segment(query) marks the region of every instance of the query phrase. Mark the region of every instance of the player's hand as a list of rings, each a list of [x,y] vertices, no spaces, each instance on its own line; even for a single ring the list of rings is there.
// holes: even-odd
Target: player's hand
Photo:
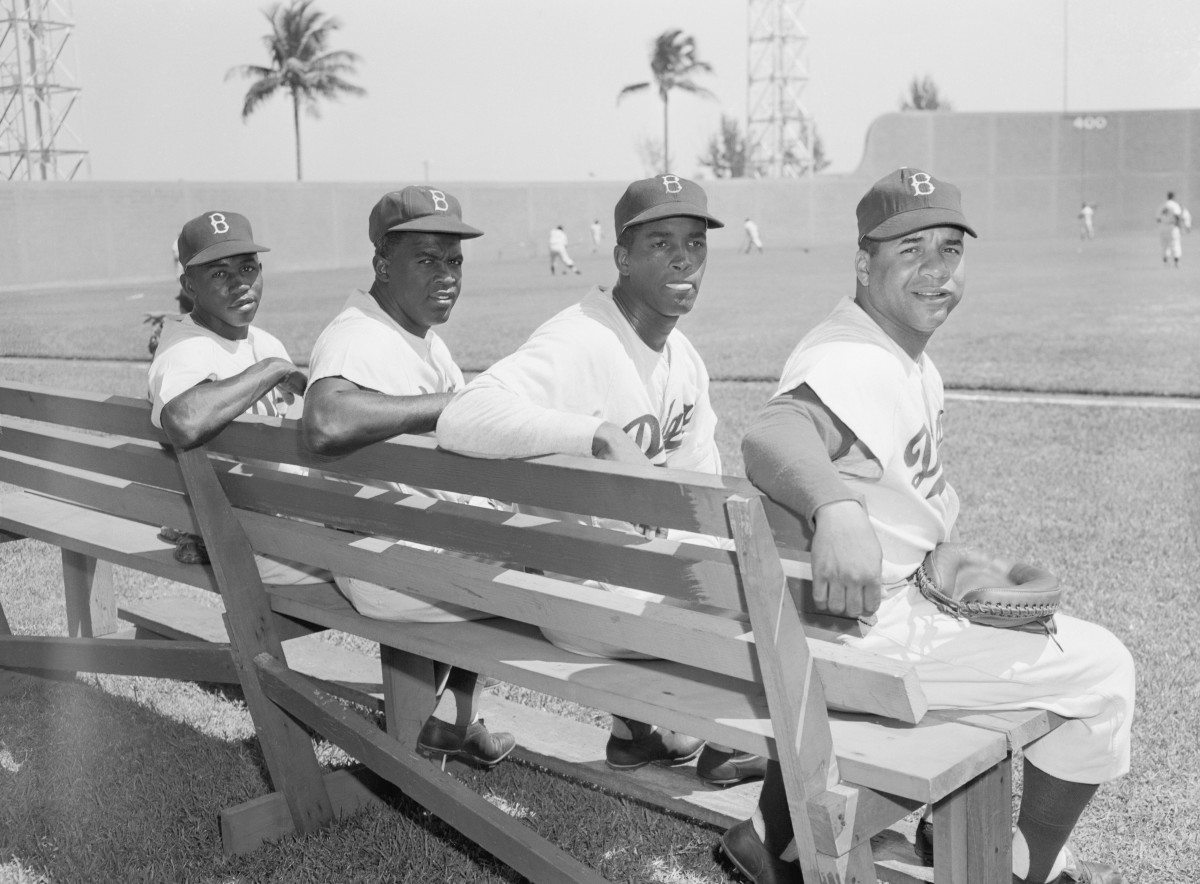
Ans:
[[[293,404],[297,396],[303,396],[307,387],[307,376],[291,362],[281,358],[273,357],[271,368],[279,373],[279,378],[276,382],[275,387],[280,398],[289,405]]]
[[[812,545],[813,599],[818,610],[841,616],[858,617],[874,614],[881,604],[881,583],[882,553],[876,534],[863,507],[856,501],[844,499],[819,507],[815,517],[815,531]]]
[[[293,402],[295,397],[304,395],[307,385],[307,377],[301,370],[293,368],[276,386],[289,404]]]
[[[592,441],[592,453],[595,458],[625,463],[647,465],[651,463],[642,451],[622,429],[613,423],[605,422],[597,430]]]

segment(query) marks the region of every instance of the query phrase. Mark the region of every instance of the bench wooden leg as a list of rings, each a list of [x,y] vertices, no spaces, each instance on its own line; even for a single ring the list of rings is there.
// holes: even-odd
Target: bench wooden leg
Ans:
[[[117,608],[114,594],[111,563],[67,549],[62,549],[62,560],[68,631],[69,637],[99,637],[116,632],[118,628]]]
[[[415,748],[421,727],[433,712],[437,702],[436,690],[437,684],[436,663],[430,659],[380,644],[386,732],[405,747],[411,749]]]
[[[1009,884],[1012,875],[1011,838],[1011,754],[1008,759],[968,783],[934,806],[932,819],[934,835],[935,877],[936,884]]]

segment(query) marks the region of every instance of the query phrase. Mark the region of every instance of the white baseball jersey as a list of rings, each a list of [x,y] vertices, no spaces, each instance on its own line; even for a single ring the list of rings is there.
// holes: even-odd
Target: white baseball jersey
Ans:
[[[777,395],[806,383],[870,451],[870,456],[850,456],[835,463],[843,480],[866,501],[867,511],[883,549],[883,585],[894,590],[914,572],[926,553],[949,536],[960,509],[957,495],[945,478],[940,452],[944,395],[941,376],[926,353],[914,361],[851,299],[840,302],[828,317],[800,341],[785,365]]]
[[[291,360],[283,344],[271,334],[252,325],[245,340],[229,340],[196,323],[190,315],[166,318],[158,347],[148,372],[148,397],[152,404],[151,420],[154,425],[161,428],[161,415],[166,403],[202,382],[224,380],[239,374],[266,358],[275,357]],[[256,553],[255,560],[264,583],[288,585],[328,581],[330,575],[327,571]],[[274,388],[248,408],[244,414],[298,418],[303,410],[303,397],[295,396],[290,406],[278,388]],[[276,467],[284,472],[306,474],[304,468],[289,464],[281,464]]]
[[[391,396],[404,396],[453,392],[463,387],[463,376],[445,344],[431,329],[422,339],[405,330],[380,307],[371,294],[355,289],[342,310],[322,332],[315,343],[310,360],[310,384],[327,377],[341,377],[361,387]],[[379,619],[410,622],[448,622],[483,618],[489,615],[395,590],[356,578],[334,575],[337,585],[361,614]],[[395,484],[391,487],[405,493],[450,500],[466,500],[462,495]]]
[[[1158,222],[1171,226],[1179,227],[1182,222],[1182,216],[1183,210],[1179,203],[1173,199],[1167,199],[1160,208],[1158,215]]]
[[[710,403],[708,372],[697,351],[678,328],[670,333],[661,354],[645,344],[617,307],[610,291],[594,286],[581,302],[564,310],[538,328],[516,352],[496,363],[464,388],[442,414],[437,427],[439,445],[476,457],[527,457],[555,453],[591,456],[593,435],[605,420],[622,427],[654,465],[719,474],[722,465],[714,437],[717,420]]]
[[[239,374],[266,358],[278,357],[291,361],[283,344],[271,334],[255,326],[249,327],[247,337],[242,340],[229,340],[195,322],[189,314],[178,318],[168,317],[164,323],[158,347],[150,366],[148,376],[148,397],[152,404],[151,421],[157,427],[161,427],[161,415],[164,405],[201,382],[224,380]],[[252,405],[245,413],[269,416],[298,416],[302,407],[300,396],[289,406],[278,389],[273,389]]]
[[[580,303],[566,309],[539,327],[519,349],[470,382],[442,413],[437,429],[441,447],[479,457],[506,458],[558,453],[590,457],[595,432],[605,420],[621,427],[654,465],[718,474],[722,466],[715,440],[716,417],[709,399],[709,378],[702,359],[680,330],[671,331],[661,354],[645,344],[617,307],[609,290],[594,286]],[[549,641],[574,653],[605,657],[645,656],[579,636],[543,628]],[[679,531],[668,531],[669,539],[720,546],[716,539]],[[641,533],[646,529],[609,519],[592,518],[593,525]],[[640,591],[587,580],[587,585],[642,598]]]
[[[431,328],[423,339],[408,332],[386,313],[369,293],[356,289],[349,297],[342,310],[321,333],[314,345],[310,360],[310,385],[323,377],[340,376],[364,388],[393,396],[454,392],[464,386],[463,376],[445,344]]]

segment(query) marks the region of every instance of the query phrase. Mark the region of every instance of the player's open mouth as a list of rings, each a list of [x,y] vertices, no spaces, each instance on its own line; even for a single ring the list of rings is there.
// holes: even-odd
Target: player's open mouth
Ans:
[[[694,290],[695,286],[690,283],[669,283],[665,285],[670,290],[678,292],[686,292]]]

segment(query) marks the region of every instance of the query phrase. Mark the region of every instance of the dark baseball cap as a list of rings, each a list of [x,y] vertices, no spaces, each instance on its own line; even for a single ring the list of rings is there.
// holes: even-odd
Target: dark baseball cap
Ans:
[[[471,238],[482,236],[483,232],[462,222],[461,205],[457,199],[443,190],[427,186],[408,186],[400,190],[387,193],[372,208],[369,218],[369,235],[372,243],[378,245],[386,233],[394,231],[405,231],[450,234],[463,238]]]
[[[933,227],[948,226],[958,227],[975,238],[976,233],[967,222],[962,212],[960,190],[952,184],[944,182],[921,170],[903,167],[878,180],[857,204],[858,239],[888,240]]]
[[[270,249],[254,242],[250,223],[245,216],[232,212],[209,211],[187,222],[184,226],[177,240],[180,264],[185,267],[208,263],[229,256],[270,251]]]
[[[618,236],[631,226],[662,218],[682,216],[699,218],[705,221],[708,228],[721,228],[725,225],[707,212],[707,195],[700,186],[691,181],[672,174],[664,174],[630,183],[614,210],[614,227]]]

